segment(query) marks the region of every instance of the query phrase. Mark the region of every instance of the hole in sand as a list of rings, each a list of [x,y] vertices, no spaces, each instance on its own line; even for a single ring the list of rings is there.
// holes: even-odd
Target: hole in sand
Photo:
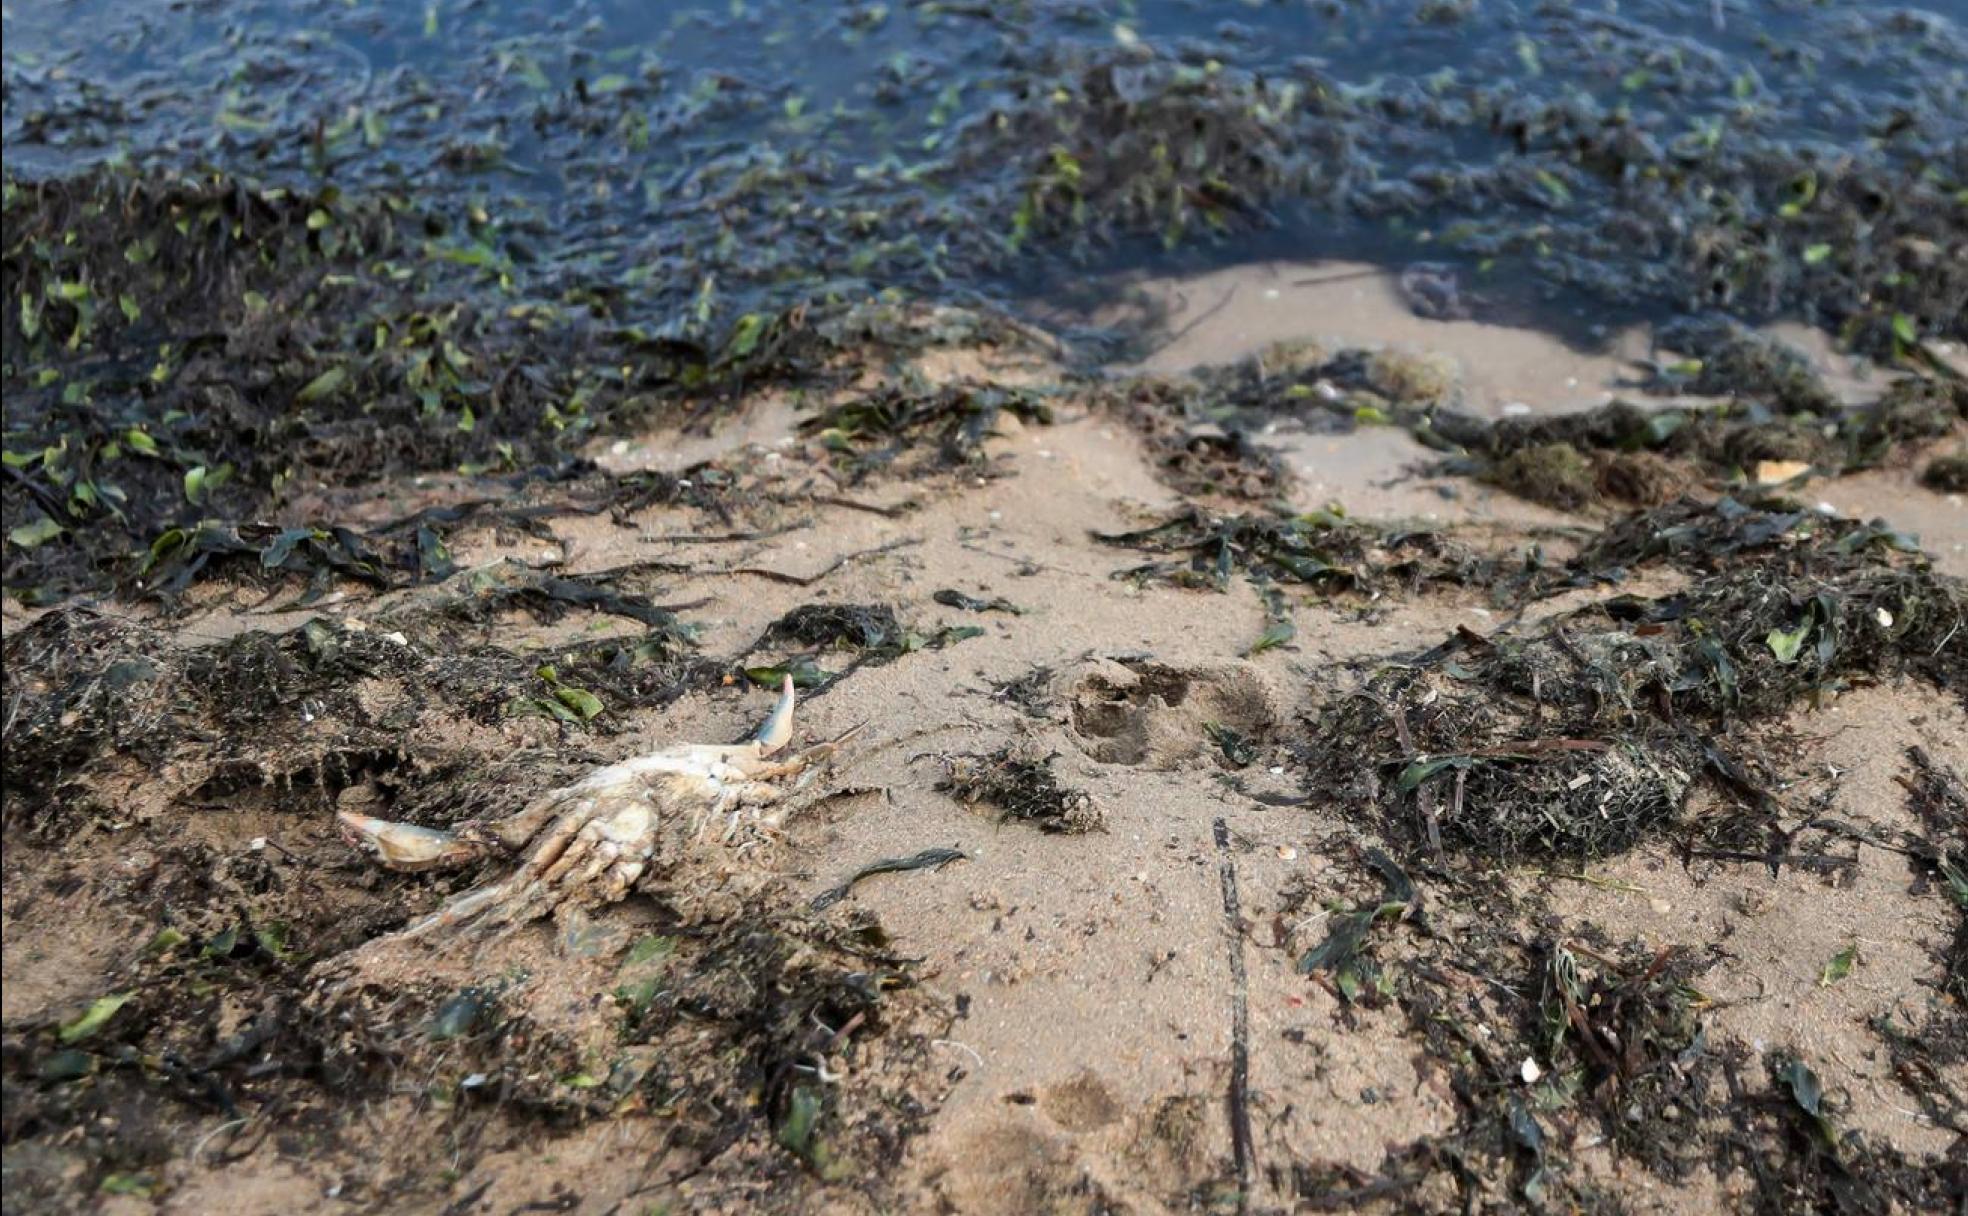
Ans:
[[[1095,761],[1157,769],[1175,769],[1199,762],[1223,762],[1217,739],[1226,731],[1250,741],[1267,735],[1275,720],[1270,693],[1256,670],[1243,662],[1181,667],[1147,661],[1099,660],[1088,665],[1072,684],[1070,718],[1075,742]]]

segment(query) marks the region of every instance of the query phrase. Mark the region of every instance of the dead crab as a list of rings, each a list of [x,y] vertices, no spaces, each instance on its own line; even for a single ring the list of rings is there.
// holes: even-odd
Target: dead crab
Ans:
[[[378,819],[347,810],[337,813],[343,835],[351,844],[388,869],[406,872],[458,868],[491,855],[516,854],[534,841],[530,855],[511,876],[454,897],[441,910],[405,931],[408,936],[465,925],[481,929],[514,928],[550,914],[571,916],[627,896],[657,851],[659,832],[682,832],[694,840],[721,822],[721,838],[729,843],[750,814],[755,825],[770,830],[780,822],[774,809],[787,791],[779,782],[791,778],[796,788],[859,727],[803,752],[775,760],[791,740],[796,696],[789,675],[774,711],[751,740],[735,745],[677,745],[600,769],[577,783],[546,793],[509,818],[486,823],[466,822],[449,832]]]

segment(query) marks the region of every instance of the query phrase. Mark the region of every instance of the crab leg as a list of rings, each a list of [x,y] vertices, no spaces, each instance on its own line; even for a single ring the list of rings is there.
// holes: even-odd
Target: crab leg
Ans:
[[[460,868],[489,854],[493,850],[489,842],[456,833],[379,819],[344,809],[336,815],[345,840],[386,868],[403,872],[414,872]]]
[[[770,763],[765,762],[741,763],[739,767],[751,781],[764,781],[799,774],[834,755],[842,745],[859,733],[868,724],[863,722],[848,729],[833,739],[816,745],[782,761]]]
[[[346,841],[385,868],[406,873],[457,869],[498,853],[516,851],[537,835],[541,828],[565,808],[568,790],[555,790],[536,799],[514,815],[489,823],[467,822],[450,831],[379,819],[351,811],[339,811],[336,818]]]

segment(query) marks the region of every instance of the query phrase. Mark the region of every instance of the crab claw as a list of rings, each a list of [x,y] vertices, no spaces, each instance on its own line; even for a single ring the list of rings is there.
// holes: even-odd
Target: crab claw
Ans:
[[[783,749],[793,736],[793,721],[796,704],[795,684],[789,672],[784,678],[781,695],[774,709],[756,733],[753,740],[761,755],[768,755]]]
[[[343,809],[336,814],[343,837],[348,843],[385,868],[405,872],[414,872],[461,867],[487,855],[490,850],[486,842],[448,832],[380,819]]]

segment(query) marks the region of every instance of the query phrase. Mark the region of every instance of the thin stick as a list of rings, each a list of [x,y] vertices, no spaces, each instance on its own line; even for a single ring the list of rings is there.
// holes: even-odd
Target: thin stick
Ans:
[[[1236,295],[1237,286],[1233,284],[1220,300],[1160,343],[1150,352],[1150,356],[1160,353],[1181,340],[1224,309]]]
[[[886,506],[862,502],[842,496],[832,495],[814,495],[805,500],[815,504],[834,506],[873,514],[890,519],[900,518],[921,505],[914,499],[906,499],[902,502],[891,506]]]
[[[808,586],[818,582],[850,563],[861,558],[878,555],[920,543],[918,539],[904,538],[872,548],[853,552],[843,555],[826,567],[812,575],[802,576],[756,567],[742,567],[701,572],[735,575],[750,575],[798,586]]]
[[[1232,1056],[1228,1103],[1233,1152],[1239,1181],[1238,1210],[1240,1216],[1248,1212],[1256,1166],[1249,1102],[1249,1003],[1238,887],[1226,820],[1217,817],[1212,827],[1220,859],[1219,868],[1223,904],[1229,932],[1229,959],[1232,981]]]
[[[1313,286],[1382,276],[1388,272],[1380,268],[1365,269],[1339,272],[1290,280],[1291,286]]]

